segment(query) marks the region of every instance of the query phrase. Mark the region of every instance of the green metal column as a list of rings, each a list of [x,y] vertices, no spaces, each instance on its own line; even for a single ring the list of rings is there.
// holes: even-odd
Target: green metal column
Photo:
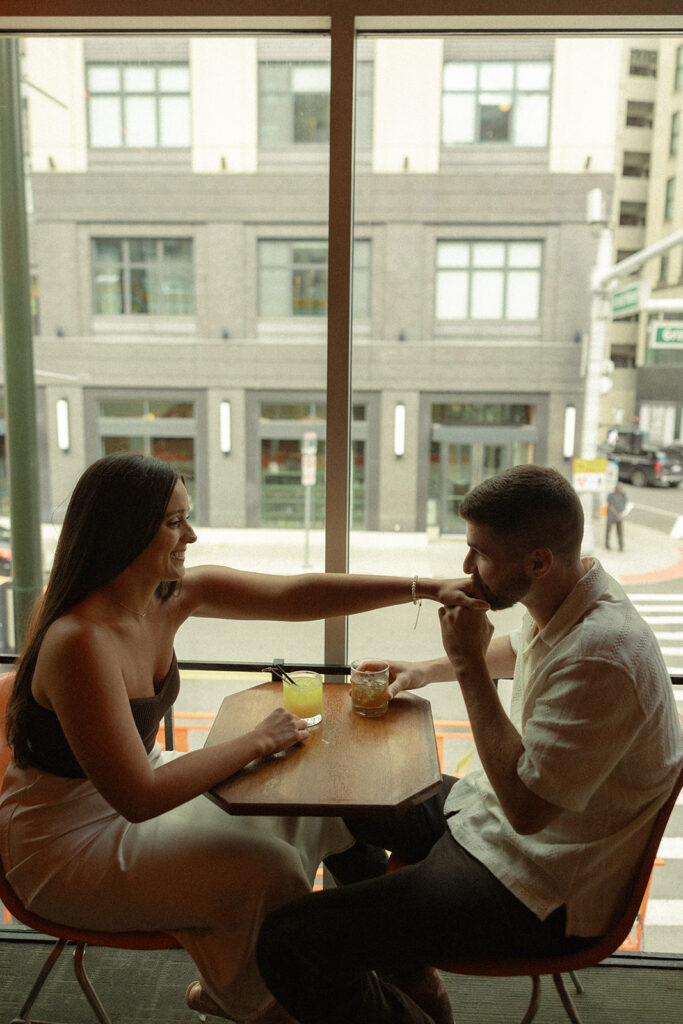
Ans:
[[[0,38],[0,261],[2,265],[3,346],[4,354],[7,437],[9,468],[15,628],[17,647],[21,649],[31,609],[42,588],[42,558],[38,459],[30,295],[30,270],[26,213],[18,39]]]

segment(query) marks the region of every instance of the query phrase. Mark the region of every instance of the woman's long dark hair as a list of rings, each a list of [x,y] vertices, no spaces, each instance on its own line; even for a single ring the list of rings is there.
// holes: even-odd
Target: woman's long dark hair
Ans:
[[[22,767],[31,763],[27,731],[31,684],[41,644],[50,625],[91,594],[111,581],[136,559],[153,539],[162,522],[173,490],[180,477],[172,467],[162,460],[133,453],[117,453],[102,458],[87,468],[73,491],[63,523],[46,589],[33,614],[24,651],[19,662],[6,717],[7,738],[17,764]],[[166,599],[175,591],[176,581],[160,584],[159,594]]]

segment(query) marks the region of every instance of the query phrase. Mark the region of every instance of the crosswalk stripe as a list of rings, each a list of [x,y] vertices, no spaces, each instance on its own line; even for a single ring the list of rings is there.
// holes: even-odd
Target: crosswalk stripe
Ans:
[[[677,612],[683,610],[683,594],[678,601],[664,604],[641,604],[637,599],[633,599],[632,602],[636,608],[640,610],[643,615],[667,614],[673,612]]]
[[[658,855],[666,859],[683,859],[683,837],[674,837],[665,835],[660,844]]]
[[[683,664],[679,664],[683,658],[683,629],[673,629],[665,627],[683,627],[683,593],[627,593],[630,600],[652,629],[666,662],[668,671],[673,675],[683,674]],[[683,701],[683,693],[675,692],[677,700]]]
[[[669,926],[678,927],[683,926],[683,900],[677,899],[649,899],[646,910],[645,919],[646,926]]]

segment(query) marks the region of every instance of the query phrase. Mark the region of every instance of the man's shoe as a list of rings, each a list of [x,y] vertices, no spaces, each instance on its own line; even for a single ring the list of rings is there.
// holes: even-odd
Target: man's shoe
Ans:
[[[391,972],[379,972],[380,979],[389,983],[411,998],[423,1011],[431,1017],[435,1024],[454,1024],[454,1019],[448,994],[442,978],[436,969],[432,967],[427,967],[411,973]]]

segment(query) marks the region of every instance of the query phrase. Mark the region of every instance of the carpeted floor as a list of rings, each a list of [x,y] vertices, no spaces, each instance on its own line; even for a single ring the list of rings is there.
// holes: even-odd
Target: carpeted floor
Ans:
[[[196,968],[183,951],[131,952],[92,948],[86,953],[87,970],[104,1004],[116,1024],[197,1024],[199,1018],[185,1007],[183,996],[188,983],[196,977]],[[574,999],[585,1024],[679,1024],[683,1018],[683,967],[677,971],[638,967],[606,966],[581,971],[585,992]],[[491,979],[444,975],[457,1024],[518,1024],[524,1014],[530,991],[528,979]],[[0,941],[0,1024],[8,1024],[17,1013],[50,947],[45,943]],[[95,1018],[75,980],[70,953],[66,952],[55,968],[34,1010],[38,1019],[67,1024],[94,1024]],[[534,1024],[568,1024],[566,1016],[550,979],[544,979],[542,1002]],[[568,988],[574,993],[568,978]]]

